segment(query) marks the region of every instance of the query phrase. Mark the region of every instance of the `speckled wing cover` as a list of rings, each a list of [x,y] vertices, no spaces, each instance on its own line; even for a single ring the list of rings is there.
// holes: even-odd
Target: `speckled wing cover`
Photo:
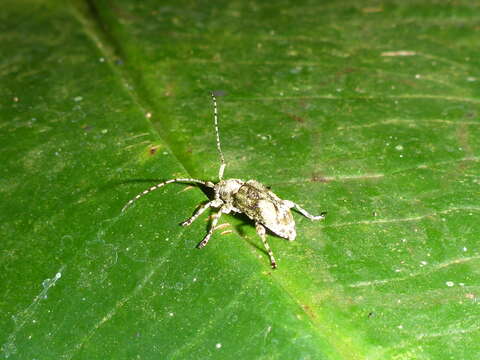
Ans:
[[[264,185],[254,180],[248,180],[234,195],[234,205],[250,218],[262,224],[272,232],[279,236],[290,240],[294,240],[296,235],[295,227],[295,223],[289,207],[276,195]]]

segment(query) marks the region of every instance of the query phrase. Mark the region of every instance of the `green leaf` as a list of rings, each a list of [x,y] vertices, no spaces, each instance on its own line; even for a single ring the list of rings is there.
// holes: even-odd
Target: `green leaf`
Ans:
[[[478,8],[471,2],[389,1],[380,6],[358,2],[231,2],[84,1],[9,1],[4,1],[0,15],[1,133],[0,202],[1,250],[0,342],[2,357],[12,359],[197,359],[450,359],[476,359],[480,356],[479,265],[479,167]],[[203,250],[194,248],[208,230],[208,213],[186,228],[179,226],[207,197],[199,188],[173,184],[144,197],[122,214],[121,209],[135,195],[161,181],[181,176],[216,181],[219,166],[209,92],[218,92],[222,146],[227,162],[226,177],[259,180],[283,198],[298,202],[314,215],[327,210],[327,220],[315,223],[295,213],[298,237],[293,243],[271,235],[267,238],[280,266],[273,271],[251,221],[243,216],[222,215],[222,226]]]

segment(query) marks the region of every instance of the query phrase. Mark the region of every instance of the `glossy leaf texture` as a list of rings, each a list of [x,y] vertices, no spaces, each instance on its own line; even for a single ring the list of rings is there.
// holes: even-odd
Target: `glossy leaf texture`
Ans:
[[[1,255],[0,338],[2,359],[476,359],[480,356],[479,271],[480,78],[478,52],[478,3],[470,1],[275,1],[60,1],[6,0],[0,14],[0,140],[0,201]],[[227,160],[226,177],[259,180],[283,198],[296,201],[314,214],[327,211],[327,219],[315,223],[295,213],[298,237],[294,242],[268,235],[280,268],[273,271],[252,223],[246,217],[225,215],[207,248],[194,248],[208,230],[209,212],[188,227],[179,226],[209,194],[196,187],[173,184],[144,197],[122,214],[121,207],[138,193],[167,178],[188,177],[216,181],[219,164],[212,118],[211,90],[218,95],[221,143]]]

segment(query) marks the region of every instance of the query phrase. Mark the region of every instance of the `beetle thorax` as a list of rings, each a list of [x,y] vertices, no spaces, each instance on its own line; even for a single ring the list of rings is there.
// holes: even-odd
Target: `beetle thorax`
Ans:
[[[232,202],[232,196],[237,193],[241,186],[244,185],[244,181],[237,179],[229,179],[225,180],[222,180],[214,186],[214,190],[216,195],[222,200],[226,203]]]

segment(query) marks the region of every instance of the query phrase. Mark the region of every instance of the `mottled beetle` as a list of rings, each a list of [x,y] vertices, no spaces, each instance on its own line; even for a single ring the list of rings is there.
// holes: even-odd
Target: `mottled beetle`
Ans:
[[[221,149],[218,125],[218,114],[215,93],[211,93],[214,107],[214,120],[217,148],[220,155],[221,163],[219,170],[219,182],[215,184],[209,181],[189,178],[178,178],[165,181],[149,188],[132,199],[123,207],[122,212],[129,206],[141,197],[168,184],[177,182],[186,183],[196,183],[214,189],[214,199],[200,206],[189,219],[181,223],[182,226],[188,226],[206,210],[211,207],[220,209],[213,216],[210,227],[205,237],[196,247],[202,248],[207,244],[215,229],[219,219],[223,213],[227,214],[231,212],[243,213],[255,222],[256,229],[270,258],[272,269],[277,267],[275,259],[266,238],[266,228],[280,237],[293,241],[296,236],[295,223],[290,209],[294,208],[303,215],[311,220],[319,220],[325,218],[325,213],[315,216],[311,214],[294,202],[281,199],[264,185],[254,180],[245,181],[238,179],[229,179],[223,180],[223,175],[226,165]]]

